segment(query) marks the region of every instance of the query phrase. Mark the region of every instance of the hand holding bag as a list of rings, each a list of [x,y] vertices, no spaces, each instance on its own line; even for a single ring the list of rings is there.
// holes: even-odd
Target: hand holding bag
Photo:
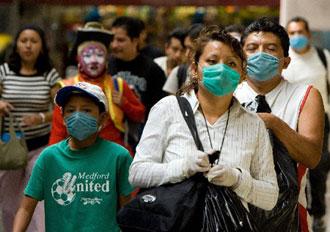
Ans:
[[[18,138],[15,132],[14,123],[15,121],[19,128],[19,126],[17,122],[12,114],[9,114],[10,123],[9,126],[9,132],[10,138],[8,142],[3,142],[0,138],[0,170],[13,170],[23,168],[26,166],[28,159],[28,152],[26,144],[24,137]],[[0,116],[0,126],[1,124],[2,119]],[[0,135],[2,135],[1,129],[1,125],[0,128]]]

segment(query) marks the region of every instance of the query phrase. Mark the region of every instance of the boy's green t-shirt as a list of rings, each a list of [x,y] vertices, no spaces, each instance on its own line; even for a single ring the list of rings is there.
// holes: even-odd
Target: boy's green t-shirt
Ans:
[[[98,138],[94,144],[86,149],[78,150],[71,150],[68,144],[68,139],[47,148],[43,151],[34,166],[31,177],[25,190],[26,195],[38,200],[45,200],[46,231],[60,231],[64,232],[69,231],[120,231],[116,221],[116,217],[118,206],[118,195],[126,196],[130,194],[133,189],[128,181],[128,170],[131,163],[132,159],[127,150],[120,145]]]

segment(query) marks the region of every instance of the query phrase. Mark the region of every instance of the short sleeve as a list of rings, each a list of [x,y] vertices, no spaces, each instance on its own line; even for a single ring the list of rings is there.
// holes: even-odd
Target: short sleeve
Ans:
[[[46,78],[50,86],[52,87],[60,81],[60,79],[61,79],[59,74],[54,67],[53,69],[50,69],[52,70],[48,73],[47,74]]]
[[[132,159],[128,151],[126,149],[125,152],[119,156],[118,160],[119,158],[117,169],[117,175],[118,191],[119,195],[123,196],[127,196],[128,195],[133,191],[133,187],[130,184],[128,180],[129,168],[131,164],[132,160]]]
[[[44,155],[45,151],[41,153],[41,154],[37,160],[33,168],[31,176],[27,185],[24,191],[24,194],[37,200],[40,201],[44,199],[44,174],[45,176],[44,169]]]
[[[2,84],[4,80],[5,76],[5,65],[1,65],[0,68],[0,84]]]

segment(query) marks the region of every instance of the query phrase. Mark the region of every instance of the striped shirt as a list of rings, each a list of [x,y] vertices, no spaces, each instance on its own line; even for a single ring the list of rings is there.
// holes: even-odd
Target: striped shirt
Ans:
[[[60,78],[60,76],[54,68],[42,75],[38,74],[29,76],[25,76],[14,72],[10,69],[7,63],[0,66],[0,84],[2,87],[2,92],[0,100],[6,101],[13,105],[14,109],[11,111],[16,120],[20,124],[26,139],[38,138],[47,134],[50,132],[50,123],[44,123],[34,126],[25,126],[21,123],[23,115],[34,114],[42,112],[45,113],[49,111],[52,100],[50,92],[52,88]],[[4,132],[8,131],[9,123],[9,118],[5,116],[4,125]]]
[[[168,96],[159,101],[151,110],[140,141],[137,147],[135,156],[130,169],[129,179],[133,185],[140,187],[147,187],[158,186],[167,183],[174,183],[182,181],[185,177],[183,167],[187,159],[195,154],[197,149],[192,136],[178,106],[177,99],[173,96]],[[256,206],[266,209],[271,209],[276,203],[278,195],[278,188],[272,153],[272,149],[267,131],[263,122],[253,113],[248,112],[240,106],[237,100],[235,100],[230,112],[227,131],[225,137],[219,163],[232,167],[242,169],[242,174],[238,187],[234,190],[241,199],[244,204],[248,202]],[[193,91],[190,95],[185,95],[189,102],[193,110],[195,116],[198,133],[205,151],[211,151],[209,139],[204,119],[201,113],[198,109],[199,103],[196,96]],[[208,124],[209,132],[214,149],[220,150],[221,143],[227,119],[227,113],[225,113],[213,124]]]

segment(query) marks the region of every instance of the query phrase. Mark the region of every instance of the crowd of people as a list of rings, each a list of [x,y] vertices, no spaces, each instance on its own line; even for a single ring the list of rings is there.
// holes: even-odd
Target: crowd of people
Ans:
[[[240,25],[231,25],[225,28],[194,23],[188,28],[178,27],[169,33],[163,50],[145,43],[145,26],[142,20],[127,15],[115,18],[109,31],[99,22],[88,22],[77,31],[76,41],[71,51],[77,62],[77,76],[61,77],[51,64],[43,30],[35,25],[26,25],[17,32],[12,52],[7,61],[0,66],[0,115],[3,119],[1,140],[8,143],[10,122],[9,113],[14,116],[19,125],[16,135],[27,143],[29,162],[24,169],[0,171],[0,206],[4,231],[121,231],[116,219],[117,211],[135,197],[138,191],[167,184],[179,183],[201,172],[209,184],[228,188],[236,194],[246,208],[255,207],[265,212],[276,212],[282,191],[272,135],[279,140],[293,164],[299,191],[293,201],[295,207],[291,215],[281,215],[281,220],[288,222],[287,231],[318,232],[325,231],[326,226],[324,220],[326,209],[325,198],[326,182],[330,159],[328,149],[330,76],[328,69],[330,62],[330,54],[328,50],[313,46],[308,23],[303,17],[295,17],[288,22],[285,28],[267,17],[256,20],[244,28]],[[198,150],[178,104],[177,95],[187,99],[194,115],[197,131],[204,150]],[[212,165],[209,159],[215,152],[220,155]],[[260,106],[268,110],[259,111]]]

